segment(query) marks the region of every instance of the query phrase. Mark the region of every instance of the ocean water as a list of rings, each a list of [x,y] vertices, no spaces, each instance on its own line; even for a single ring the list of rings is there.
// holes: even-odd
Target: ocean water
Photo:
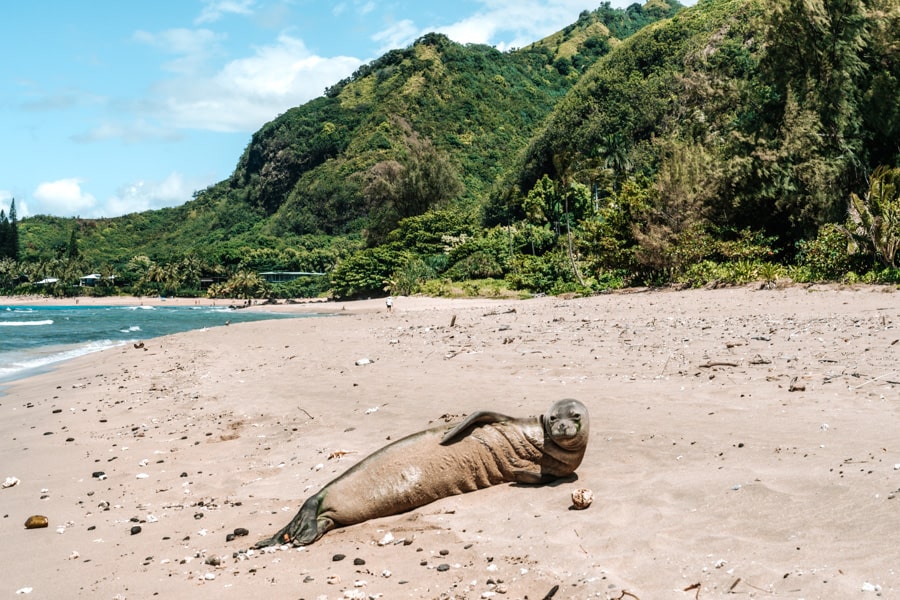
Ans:
[[[0,383],[4,383],[50,369],[57,363],[86,354],[137,341],[180,332],[224,325],[228,322],[236,323],[260,320],[317,316],[310,314],[283,314],[246,309],[234,310],[223,307],[193,306],[4,306],[0,303]]]

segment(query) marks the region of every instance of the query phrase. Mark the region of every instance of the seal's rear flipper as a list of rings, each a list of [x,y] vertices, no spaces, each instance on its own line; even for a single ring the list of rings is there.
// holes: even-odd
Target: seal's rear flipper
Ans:
[[[296,546],[308,545],[319,539],[326,532],[335,526],[330,519],[324,518],[320,519],[318,514],[324,495],[321,491],[307,500],[290,523],[270,538],[259,541],[252,547],[257,549],[275,545],[292,544]]]
[[[440,442],[441,445],[447,445],[457,440],[462,437],[464,433],[474,426],[499,422],[514,420],[513,417],[490,411],[480,411],[473,413],[447,433],[443,437]]]

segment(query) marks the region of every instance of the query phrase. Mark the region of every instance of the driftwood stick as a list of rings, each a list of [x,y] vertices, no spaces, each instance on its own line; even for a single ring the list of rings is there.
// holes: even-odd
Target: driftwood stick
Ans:
[[[700,368],[725,367],[739,367],[738,363],[731,362],[717,361],[709,361],[709,362],[699,365]]]

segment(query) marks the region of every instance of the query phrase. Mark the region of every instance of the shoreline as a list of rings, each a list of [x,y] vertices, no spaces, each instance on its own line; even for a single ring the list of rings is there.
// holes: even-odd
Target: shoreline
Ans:
[[[887,597],[900,592],[891,532],[900,529],[900,430],[900,376],[895,355],[900,343],[900,297],[893,287],[811,288],[650,291],[568,299],[549,297],[521,300],[398,298],[389,314],[382,299],[318,304],[345,318],[266,320],[177,334],[73,359],[52,372],[14,382],[0,400],[0,446],[5,473],[22,481],[0,492],[4,504],[0,558],[8,566],[5,593],[32,587],[34,597],[352,597],[356,593],[394,598],[542,597],[557,588],[556,598],[660,598],[762,593],[795,597],[855,597],[873,590]],[[239,553],[286,524],[307,497],[371,452],[408,434],[485,409],[522,417],[538,414],[564,396],[580,399],[591,411],[591,440],[576,480],[543,486],[502,485],[438,501],[411,512],[334,530],[307,548]],[[593,490],[595,503],[584,511],[571,510],[571,493],[579,487]],[[23,521],[33,514],[47,515],[49,528],[26,530]],[[249,536],[226,541],[235,528],[247,528]],[[377,544],[388,534],[411,543]]]

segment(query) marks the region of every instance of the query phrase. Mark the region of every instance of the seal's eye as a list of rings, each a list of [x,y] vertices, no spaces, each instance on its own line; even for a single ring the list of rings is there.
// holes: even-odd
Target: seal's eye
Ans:
[[[549,419],[552,423],[553,422],[557,421],[559,417],[556,415],[550,415]]]

